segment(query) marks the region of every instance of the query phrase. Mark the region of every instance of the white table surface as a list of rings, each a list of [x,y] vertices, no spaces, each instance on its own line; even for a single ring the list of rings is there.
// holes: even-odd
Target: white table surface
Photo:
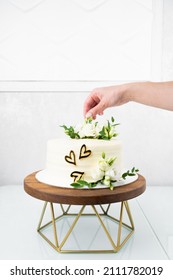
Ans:
[[[146,192],[139,197],[129,201],[129,202],[135,225],[135,233],[125,245],[118,253],[104,254],[59,254],[43,240],[36,230],[39,219],[44,202],[33,198],[24,192],[23,186],[10,185],[10,186],[0,186],[0,223],[1,227],[0,234],[0,260],[18,259],[25,260],[31,259],[34,260],[54,260],[59,259],[63,260],[78,259],[97,259],[122,260],[126,259],[133,260],[162,260],[173,259],[173,224],[172,220],[173,212],[173,187],[147,187]],[[76,231],[68,242],[75,243],[78,247],[77,241],[78,237],[75,235],[79,234],[81,240],[84,244],[89,235],[91,223],[94,224],[92,216],[77,226]],[[101,232],[99,223],[95,225],[95,232],[89,236],[91,239],[88,244],[96,245],[105,243],[105,235]],[[69,217],[62,226],[67,228]],[[84,225],[86,228],[85,232],[83,229]]]

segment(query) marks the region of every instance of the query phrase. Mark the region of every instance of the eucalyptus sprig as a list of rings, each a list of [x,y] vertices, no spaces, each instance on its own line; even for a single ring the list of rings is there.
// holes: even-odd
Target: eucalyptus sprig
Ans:
[[[138,169],[134,167],[130,170],[128,170],[122,174],[122,177],[125,181],[126,177],[131,176],[135,176],[136,174],[136,173],[140,170]]]

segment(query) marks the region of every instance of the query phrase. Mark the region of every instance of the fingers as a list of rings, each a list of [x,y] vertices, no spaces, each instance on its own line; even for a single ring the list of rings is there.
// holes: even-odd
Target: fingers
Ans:
[[[87,113],[88,113],[90,109],[97,105],[97,101],[96,103],[95,101],[91,95],[86,99],[86,100],[84,104],[84,117],[85,117]]]
[[[100,101],[100,102],[86,113],[85,117],[87,118],[92,117],[94,119],[95,119],[97,115],[103,115],[103,113],[106,107],[105,108],[104,102]]]
[[[103,91],[103,89],[98,88],[94,90],[93,90],[86,100],[84,104],[84,117],[88,118],[91,117],[94,119],[95,119],[97,115],[103,115],[104,110],[108,107],[108,102],[106,97]]]
[[[95,94],[94,90],[88,97],[85,102],[84,105],[84,117],[91,117],[91,112],[89,115],[89,111],[97,105],[100,101],[99,95],[98,97],[96,92]],[[87,115],[89,116],[86,116]]]

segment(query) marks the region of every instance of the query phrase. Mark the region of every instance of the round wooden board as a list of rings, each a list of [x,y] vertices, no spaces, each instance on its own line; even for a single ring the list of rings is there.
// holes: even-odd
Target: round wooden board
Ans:
[[[145,191],[146,187],[146,182],[144,177],[138,174],[138,179],[132,183],[123,186],[115,187],[112,191],[108,188],[96,189],[98,188],[90,189],[80,189],[57,187],[53,186],[39,182],[35,177],[37,172],[34,172],[26,177],[24,180],[24,188],[27,193],[32,196],[38,199],[45,201],[56,203],[72,205],[88,205],[107,204],[117,202],[126,201],[140,195]]]

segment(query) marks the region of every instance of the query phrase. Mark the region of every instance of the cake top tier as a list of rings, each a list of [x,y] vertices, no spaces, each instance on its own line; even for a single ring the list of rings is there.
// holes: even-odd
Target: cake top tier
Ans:
[[[117,137],[116,126],[120,124],[116,123],[114,118],[112,117],[111,116],[111,120],[106,120],[108,121],[104,124],[101,124],[91,118],[87,119],[85,119],[83,123],[73,126],[66,127],[68,126],[65,125],[60,126],[63,127],[65,131],[66,135],[73,139],[96,139],[109,140],[113,138]]]

